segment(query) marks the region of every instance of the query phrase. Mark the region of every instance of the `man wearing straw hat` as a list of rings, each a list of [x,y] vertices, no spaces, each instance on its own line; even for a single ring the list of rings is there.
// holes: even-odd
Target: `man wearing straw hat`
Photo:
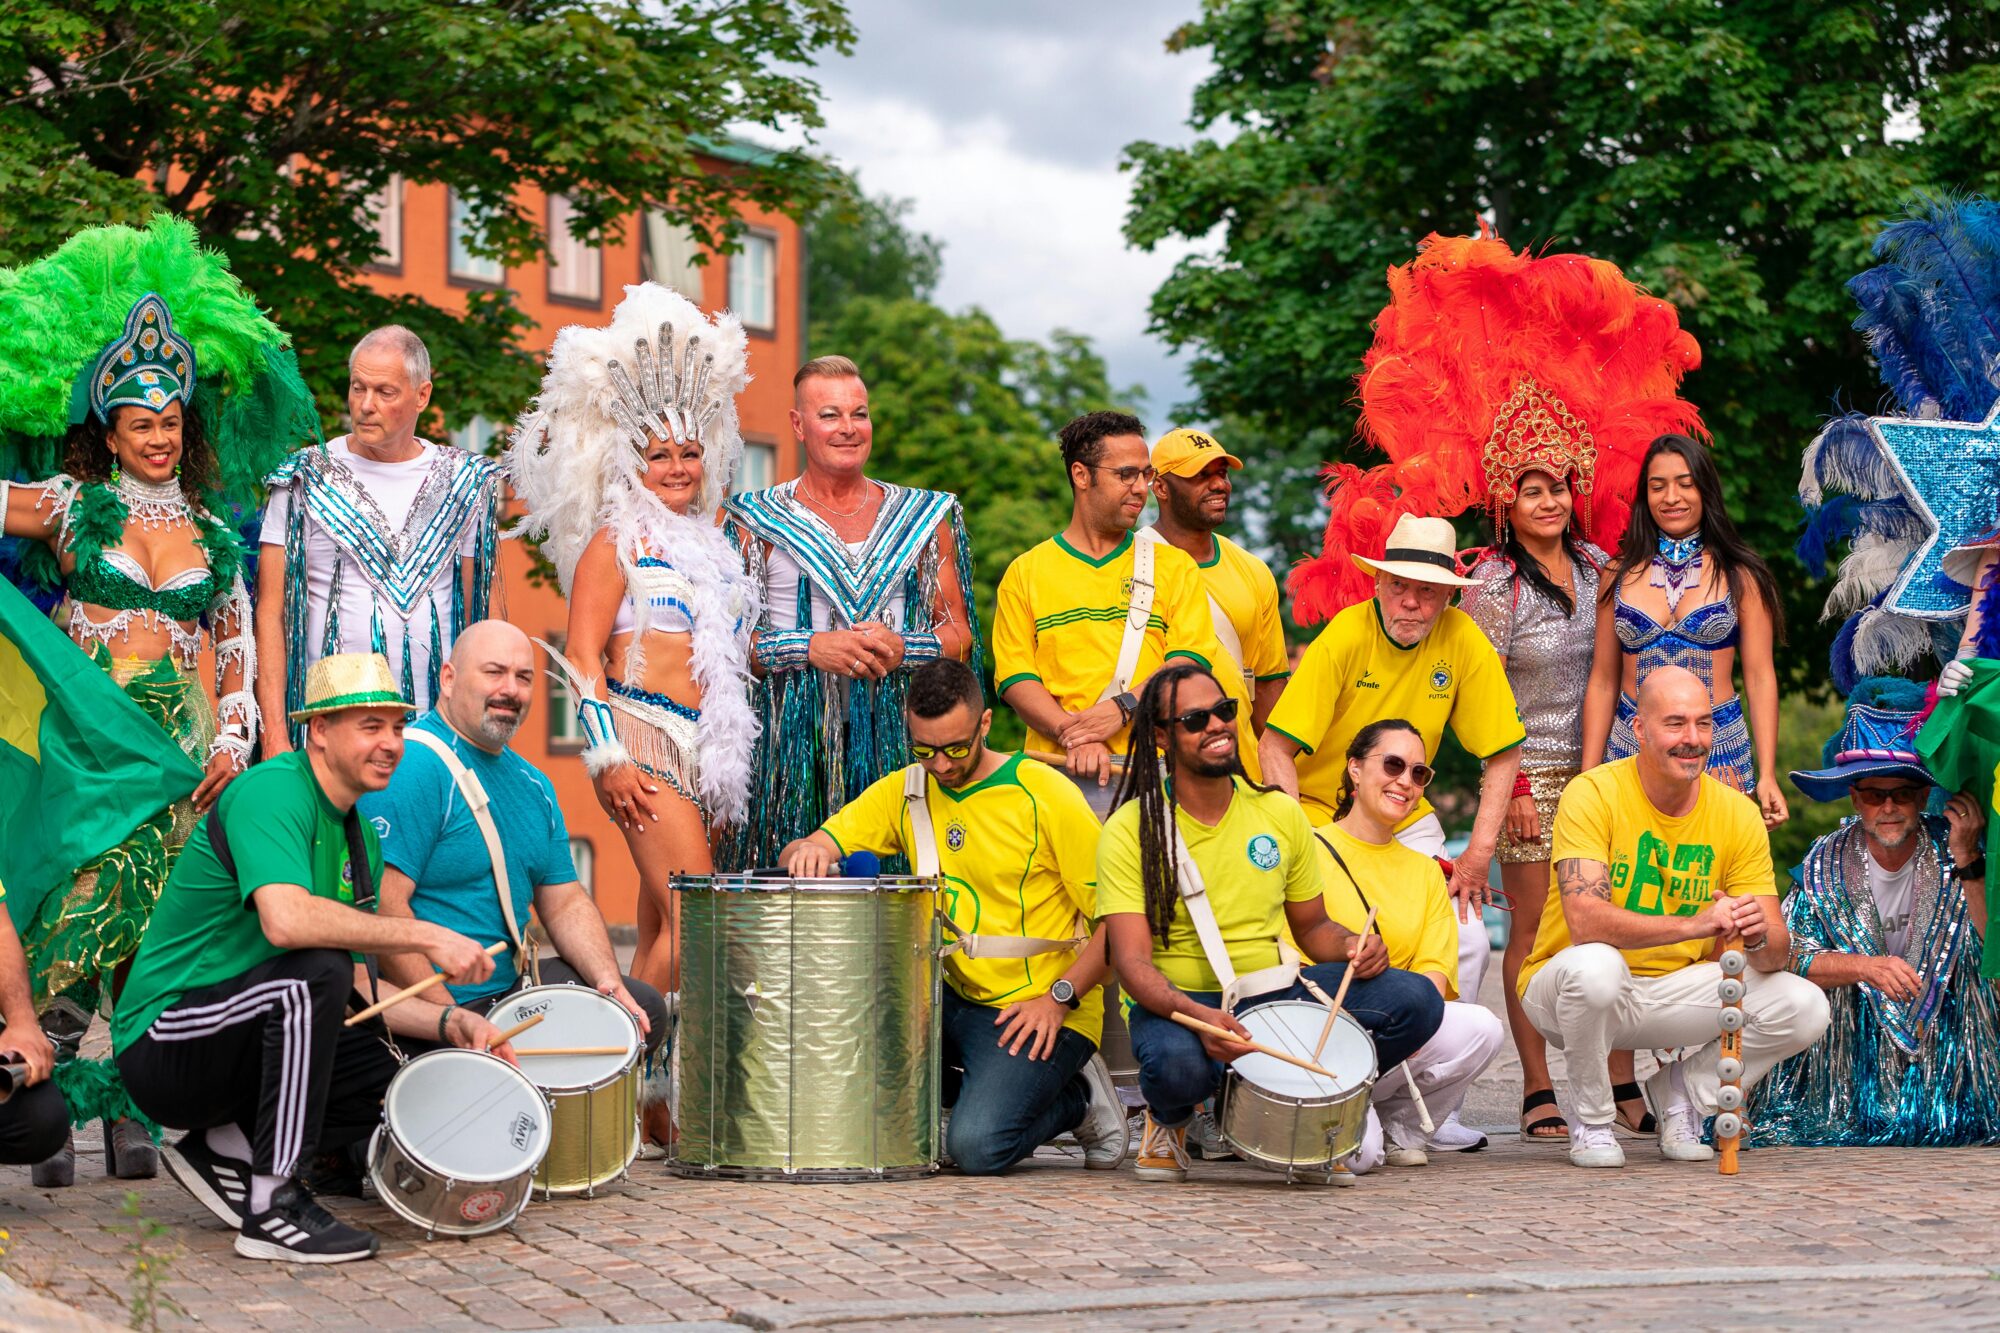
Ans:
[[[375,916],[372,905],[383,862],[375,834],[353,810],[360,795],[386,786],[402,754],[407,704],[386,659],[376,653],[325,656],[310,667],[303,704],[290,718],[304,724],[304,745],[239,776],[190,838],[167,883],[119,999],[111,1037],[119,1069],[138,1107],[160,1122],[189,1132],[162,1154],[173,1176],[216,1216],[239,1231],[234,1247],[242,1256],[287,1262],[334,1263],[370,1257],[377,1237],[333,1219],[293,1177],[316,1150],[358,1140],[378,1124],[382,1095],[397,1065],[386,1045],[366,1028],[343,1026],[343,1015],[357,978],[354,954],[420,953],[452,982],[479,981],[492,973],[493,961],[472,940],[434,924]],[[405,1005],[387,1011],[391,1029],[416,1031],[423,1020]],[[483,1044],[486,1033],[456,1029],[461,1045]]]
[[[1291,682],[1273,710],[1259,745],[1266,780],[1299,799],[1316,826],[1333,820],[1348,745],[1363,726],[1396,717],[1413,724],[1434,761],[1446,725],[1464,748],[1485,763],[1469,845],[1452,866],[1450,888],[1459,908],[1459,993],[1474,1003],[1492,949],[1483,922],[1489,867],[1513,789],[1525,732],[1501,659],[1471,616],[1449,604],[1453,591],[1473,584],[1456,573],[1454,530],[1447,520],[1406,515],[1396,521],[1382,558],[1352,557],[1376,578],[1375,596],[1337,613],[1306,651]],[[1428,855],[1441,856],[1446,834],[1429,800],[1420,800],[1396,831],[1398,841]],[[1456,1113],[1440,1125],[1427,1146],[1435,1150],[1475,1150],[1485,1145],[1484,1136],[1459,1124]]]

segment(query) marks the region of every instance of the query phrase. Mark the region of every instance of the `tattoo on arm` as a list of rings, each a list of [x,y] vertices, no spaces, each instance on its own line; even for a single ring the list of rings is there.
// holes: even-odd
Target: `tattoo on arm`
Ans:
[[[1604,863],[1580,858],[1568,858],[1557,861],[1555,869],[1557,886],[1564,897],[1595,897],[1608,903],[1612,900],[1607,867]]]

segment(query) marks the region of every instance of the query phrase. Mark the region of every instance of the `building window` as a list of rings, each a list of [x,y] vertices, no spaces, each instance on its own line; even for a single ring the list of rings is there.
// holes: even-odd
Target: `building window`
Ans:
[[[594,849],[589,838],[571,837],[568,843],[577,878],[586,893],[594,897]]]
[[[645,216],[644,241],[642,248],[642,277],[674,290],[698,304],[703,302],[701,251],[690,230],[685,226],[673,223],[657,212],[648,212]]]
[[[378,253],[369,266],[381,271],[400,273],[403,265],[403,241],[404,225],[403,204],[404,182],[400,174],[392,174],[382,187],[368,196],[365,206],[372,220],[377,239]]]
[[[474,253],[472,248],[480,239],[482,232],[480,215],[471,203],[462,199],[454,189],[448,196],[449,276],[453,281],[486,285],[499,285],[505,281],[505,267],[502,260]]]
[[[742,237],[742,249],[729,259],[729,306],[749,330],[768,333],[776,331],[776,237],[768,233],[753,231]]]
[[[453,444],[471,454],[484,456],[489,454],[496,434],[494,425],[484,417],[475,415],[464,426],[450,432],[450,439]]]
[[[549,692],[546,715],[548,720],[548,748],[551,753],[579,753],[586,748],[586,741],[576,714],[576,700],[566,677],[559,671],[544,672]],[[560,651],[565,648],[565,634],[552,631],[544,637]]]
[[[769,443],[746,441],[732,489],[735,493],[764,489],[776,484],[776,447]]]
[[[602,298],[602,255],[599,247],[577,238],[570,230],[576,210],[566,195],[556,194],[548,197],[547,228],[549,249],[548,292],[550,299],[597,305]]]

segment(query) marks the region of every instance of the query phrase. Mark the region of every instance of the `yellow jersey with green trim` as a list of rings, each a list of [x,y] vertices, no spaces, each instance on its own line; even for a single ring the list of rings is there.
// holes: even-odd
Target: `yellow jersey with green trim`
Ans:
[[[1522,995],[1541,966],[1572,942],[1554,872],[1562,860],[1581,859],[1606,865],[1612,904],[1628,911],[1653,916],[1694,916],[1718,895],[1777,896],[1769,838],[1755,800],[1708,775],[1701,775],[1695,805],[1678,819],[1660,813],[1644,793],[1635,756],[1599,765],[1571,780],[1561,795],[1551,832],[1550,884],[1532,950],[1520,973],[1516,991]],[[1707,938],[1621,951],[1633,977],[1661,977],[1708,958],[1715,942]]]
[[[1096,848],[1101,827],[1080,789],[1065,774],[1016,753],[989,776],[960,789],[947,788],[927,774],[926,792],[943,882],[942,904],[955,928],[967,934],[1065,939],[1087,931],[1096,914]],[[819,829],[845,853],[866,850],[881,856],[914,852],[902,769],[877,780],[825,821]],[[1042,996],[1075,962],[1075,952],[1016,959],[945,957],[946,977],[956,994],[972,1003],[998,1007]],[[1101,985],[1086,992],[1063,1024],[1096,1044],[1101,1040],[1104,994]]]
[[[1243,654],[1238,664],[1246,677],[1259,683],[1287,678],[1291,671],[1281,616],[1279,586],[1266,562],[1219,533],[1214,535],[1215,554],[1208,562],[1196,561],[1206,590],[1212,601],[1211,616],[1218,607],[1228,620]]]
[[[1096,559],[1081,554],[1059,534],[1024,552],[1011,563],[999,584],[993,640],[999,694],[1023,680],[1038,680],[1064,710],[1077,713],[1095,704],[1115,672],[1131,597],[1134,562],[1133,537],[1129,533],[1111,553]],[[1161,541],[1155,544],[1153,600],[1131,688],[1135,695],[1166,659],[1183,656],[1215,672],[1222,650],[1215,639],[1205,586],[1191,556]],[[1027,748],[1056,752],[1060,747],[1054,739],[1029,728]],[[1105,742],[1114,753],[1124,754],[1129,745],[1129,728],[1123,728]],[[1241,681],[1222,680],[1223,687],[1241,700]],[[1238,728],[1240,737],[1248,734],[1246,717]],[[1232,675],[1225,665],[1218,677]]]
[[[1372,598],[1337,613],[1306,651],[1266,724],[1302,748],[1296,760],[1301,801],[1316,825],[1333,820],[1348,747],[1361,727],[1382,719],[1401,718],[1417,729],[1429,757],[1435,758],[1446,725],[1466,750],[1483,761],[1522,743],[1526,734],[1500,658],[1472,617],[1455,607],[1446,607],[1426,635],[1413,646],[1398,645],[1383,629],[1377,602]],[[1406,827],[1433,812],[1428,799],[1421,800],[1398,827]]]

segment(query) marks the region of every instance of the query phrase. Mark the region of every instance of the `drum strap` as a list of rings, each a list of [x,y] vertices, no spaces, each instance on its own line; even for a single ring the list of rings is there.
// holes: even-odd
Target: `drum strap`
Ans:
[[[1154,599],[1155,542],[1159,540],[1149,527],[1135,534],[1133,548],[1134,561],[1131,590],[1120,647],[1113,675],[1099,696],[1099,702],[1109,700],[1128,691],[1136,673]]]
[[[1187,848],[1176,819],[1170,825],[1179,891],[1208,963],[1222,985],[1222,1009],[1232,1010],[1240,999],[1289,988],[1296,981],[1300,968],[1300,955],[1282,935],[1277,941],[1281,963],[1239,977],[1236,973],[1208,898],[1201,871]]]
[[[405,739],[416,742],[436,755],[446,767],[465,802],[482,836],[491,864],[498,899],[509,940],[515,950],[517,971],[534,985],[540,985],[537,954],[519,927],[515,914],[504,850],[490,808],[490,800],[478,778],[460,759],[452,746],[438,736],[419,727],[406,729]]]
[[[1073,952],[1081,948],[1090,938],[1079,916],[1073,929],[1079,932],[1072,938],[1061,940],[1022,936],[977,935],[963,932],[940,911],[939,919],[953,940],[942,949],[944,954],[959,952],[967,959],[1022,959],[1060,952]],[[919,877],[937,878],[941,872],[934,827],[927,799],[926,769],[920,764],[910,764],[904,771],[904,794],[912,835],[912,865]]]

